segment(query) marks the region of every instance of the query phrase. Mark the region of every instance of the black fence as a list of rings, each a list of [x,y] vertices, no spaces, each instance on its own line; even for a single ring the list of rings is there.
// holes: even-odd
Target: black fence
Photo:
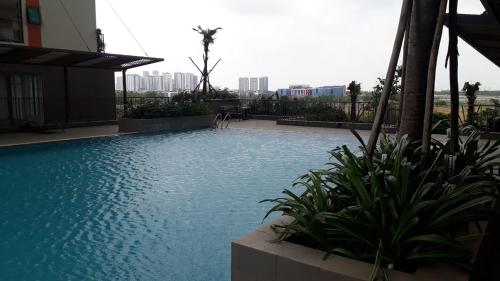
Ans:
[[[372,123],[375,117],[376,110],[373,103],[365,102],[356,102],[354,105],[354,121],[351,114],[353,107],[352,102],[322,101],[298,100],[283,101],[273,100],[241,100],[241,105],[247,108],[249,115],[258,115],[273,116],[287,118],[296,118],[314,121],[351,121],[363,123]],[[394,103],[389,103],[386,111],[385,122],[386,125],[396,125],[399,118],[399,105]],[[316,120],[321,118],[329,120]]]
[[[373,123],[376,111],[376,104],[368,102],[357,102],[354,104],[355,114],[353,121],[351,116],[352,106],[351,102],[315,100],[294,100],[238,99],[236,100],[222,100],[206,101],[213,107],[213,111],[217,111],[220,106],[228,105],[238,106],[245,109],[247,114],[251,116],[262,117],[266,117],[275,119],[282,118],[292,118],[315,121],[351,122],[352,121],[362,123]],[[474,107],[476,112],[475,119],[475,124],[483,128],[493,128],[493,123],[495,118],[500,117],[500,106],[492,104],[479,104]],[[127,107],[132,108],[149,103],[160,103],[167,104],[172,102],[172,98],[166,97],[129,97]],[[385,115],[385,126],[394,126],[398,124],[399,120],[399,103],[395,102],[390,102],[387,107]],[[435,113],[445,118],[449,115],[450,111],[449,105],[442,105],[436,104],[434,110]],[[117,97],[117,116],[122,118],[124,110],[123,98]],[[467,123],[467,105],[461,105],[460,112],[461,124]]]

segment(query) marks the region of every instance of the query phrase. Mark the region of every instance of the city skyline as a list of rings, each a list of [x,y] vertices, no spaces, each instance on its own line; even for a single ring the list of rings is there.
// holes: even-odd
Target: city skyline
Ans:
[[[238,80],[239,84],[238,89],[237,89],[239,93],[256,92],[263,92],[261,93],[269,92],[269,77],[267,76],[262,76],[260,77],[240,77]]]
[[[149,71],[143,71],[142,75],[134,73],[128,74],[126,76],[127,91],[146,92],[150,91],[157,92],[166,92],[191,91],[195,89],[199,82],[198,76],[192,73],[176,72],[172,73],[168,72],[161,72],[157,70]],[[123,77],[118,75],[115,79],[115,90],[123,90]]]
[[[214,28],[220,26],[224,28],[216,36],[215,44],[211,48],[209,67],[213,66],[218,59],[223,58],[211,75],[211,83],[216,86],[238,89],[238,78],[254,73],[263,73],[273,78],[268,87],[274,90],[288,85],[290,81],[305,82],[315,85],[347,84],[353,80],[360,82],[363,90],[370,90],[377,84],[377,78],[385,76],[399,18],[386,16],[400,13],[400,1],[355,0],[350,1],[336,0],[310,0],[306,6],[300,0],[257,0],[250,2],[239,0],[215,0],[211,1],[189,0],[173,3],[166,1],[144,0],[139,5],[129,0],[110,0],[150,56],[162,57],[166,60],[156,67],[163,69],[171,69],[198,74],[189,57],[201,66],[202,54],[199,35],[191,30],[198,25]],[[460,85],[467,81],[481,81],[483,90],[500,90],[500,69],[460,39],[459,43]],[[111,53],[122,53],[144,55],[144,53],[104,1],[97,1],[98,26],[105,33],[107,51]],[[445,66],[448,32],[445,27],[438,61],[436,90],[449,90],[448,70]],[[459,1],[459,12],[480,14],[485,11],[480,1]],[[168,31],[168,36],[159,36],[162,32],[162,26],[176,26]],[[165,11],[174,11],[165,18]],[[362,21],[358,15],[363,15]]]

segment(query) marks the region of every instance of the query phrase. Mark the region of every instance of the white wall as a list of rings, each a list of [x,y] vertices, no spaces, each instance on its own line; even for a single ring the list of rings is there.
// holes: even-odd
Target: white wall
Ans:
[[[40,0],[40,4],[42,20],[42,47],[88,51],[87,44],[92,52],[97,50],[96,31],[96,9],[95,0],[61,0],[68,11],[67,14],[59,0]],[[77,30],[70,20],[70,15],[76,26],[82,35],[83,41]]]

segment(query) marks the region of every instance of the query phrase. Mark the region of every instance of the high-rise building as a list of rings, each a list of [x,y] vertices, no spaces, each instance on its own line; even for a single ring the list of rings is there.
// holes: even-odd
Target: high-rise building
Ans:
[[[269,78],[266,76],[259,78],[259,91],[262,92],[268,92],[269,90]]]
[[[184,73],[176,72],[175,71],[174,76],[173,91],[180,91],[184,90],[185,82],[185,75]]]
[[[193,75],[192,84],[193,86],[192,87],[194,91],[196,87],[197,87],[199,83],[198,77],[197,75]]]
[[[171,73],[165,72],[160,74],[160,71],[153,71],[152,75],[146,70],[143,77],[137,74],[131,74],[127,75],[127,89],[130,91],[148,91],[161,92],[184,91],[190,91],[194,90],[198,83],[198,76],[191,73],[185,73],[175,72],[173,78]],[[116,90],[123,90],[123,82],[122,77],[117,77],[115,87]]]
[[[250,85],[249,78],[247,77],[242,77],[240,78],[239,79],[239,92],[241,93],[245,93],[249,91],[250,89],[249,83]]]
[[[127,90],[130,91],[139,91],[141,88],[141,76],[136,74],[130,74],[126,75]]]
[[[142,78],[140,75],[134,74],[127,74],[126,77],[127,90],[130,91],[139,91],[141,90]],[[116,78],[116,80],[115,89],[118,90],[123,91],[123,77],[121,76]]]
[[[163,91],[165,92],[169,92],[173,91],[173,83],[172,76],[170,73],[166,72],[167,73],[163,73]]]
[[[194,74],[190,73],[185,73],[184,90],[193,91],[195,86],[193,86]]]
[[[123,78],[124,77],[120,76],[116,78],[115,86],[115,90],[119,91],[123,91]]]
[[[251,77],[253,78],[250,78],[250,83],[249,81],[250,85],[249,90],[252,92],[257,92],[259,89],[259,79],[255,77]]]

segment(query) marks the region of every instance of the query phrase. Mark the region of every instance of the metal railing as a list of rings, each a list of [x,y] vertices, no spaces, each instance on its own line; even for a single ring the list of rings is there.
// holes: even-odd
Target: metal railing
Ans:
[[[325,117],[329,120],[321,120],[321,121],[350,122],[351,118],[352,102],[313,100],[293,100],[239,99],[239,106],[244,107],[247,114],[255,116],[265,116],[277,118],[292,118],[315,121],[320,121],[315,119],[320,119]],[[500,106],[491,104],[478,104],[475,106],[476,114],[475,119],[477,125],[484,128],[491,127],[493,119],[500,116]],[[356,102],[354,106],[356,111],[354,122],[365,123],[372,123],[375,117],[376,107],[372,102]],[[172,99],[167,97],[129,97],[127,107],[132,108],[149,103],[156,103],[167,104],[172,103]],[[390,102],[387,107],[384,125],[389,126],[394,126],[398,124],[399,120],[399,102]],[[433,111],[448,115],[450,112],[450,105],[441,105],[437,103]],[[122,97],[117,97],[117,116],[122,118],[124,110],[123,101]],[[460,118],[463,125],[467,120],[467,104],[462,104],[460,110]]]
[[[249,115],[263,115],[287,118],[299,118],[303,119],[314,118],[321,113],[336,112],[340,120],[327,120],[330,121],[351,121],[352,102],[327,101],[293,100],[288,101],[272,100],[241,100],[242,106],[246,107]],[[366,102],[357,102],[354,104],[355,112],[355,122],[372,123],[375,117],[375,108],[372,103]],[[390,103],[386,112],[385,125],[397,125],[399,114],[399,106],[395,103]]]

